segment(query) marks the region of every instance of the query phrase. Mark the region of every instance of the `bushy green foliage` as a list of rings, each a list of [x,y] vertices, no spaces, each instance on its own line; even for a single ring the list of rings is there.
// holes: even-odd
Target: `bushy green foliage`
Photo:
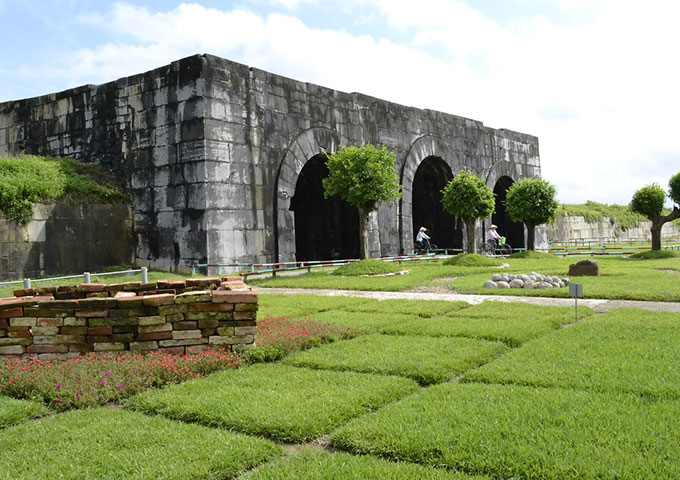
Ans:
[[[668,250],[651,250],[639,252],[630,256],[629,258],[636,259],[657,259],[672,258],[676,258],[680,257],[680,253],[676,251]]]
[[[498,259],[488,257],[483,255],[471,253],[466,253],[453,256],[447,259],[442,263],[445,265],[450,265],[470,267],[497,266],[502,265],[502,261]]]
[[[572,205],[562,204],[559,208],[556,216],[580,216],[590,223],[600,222],[605,217],[612,219],[624,230],[634,227],[637,222],[646,220],[645,216],[633,211],[629,205],[622,206],[620,205],[609,205],[591,201],[587,201],[585,205]]]
[[[0,430],[6,427],[24,422],[30,419],[44,416],[49,414],[50,412],[47,408],[40,404],[32,401],[12,399],[4,396],[0,396]]]
[[[643,187],[635,192],[631,202],[631,209],[636,212],[649,218],[650,216],[661,215],[666,195],[665,191],[658,184],[654,183],[654,184]]]
[[[354,146],[341,148],[336,152],[328,156],[327,164],[329,172],[328,178],[323,179],[324,195],[328,197],[337,195],[352,205],[361,208],[373,209],[380,203],[400,198],[400,187],[397,174],[394,168],[395,158],[393,152],[388,152],[387,147],[377,148],[372,145]]]
[[[481,178],[466,170],[461,170],[447,185],[442,191],[442,205],[444,210],[448,213],[458,218],[467,219],[477,219],[490,217],[493,213],[495,208],[494,195]]]
[[[48,202],[61,201],[72,202],[93,201],[107,203],[123,201],[125,196],[114,187],[105,183],[101,174],[95,168],[80,164],[77,160],[30,156],[0,158],[0,212],[17,223],[22,224],[29,222],[32,218],[32,204],[36,202]]]
[[[340,267],[333,272],[331,275],[344,276],[376,275],[398,272],[407,269],[402,265],[392,262],[383,261],[375,259],[365,259],[355,262],[349,263]]]
[[[669,196],[676,204],[680,205],[680,171],[672,176],[669,182]]]
[[[515,183],[507,190],[506,205],[507,213],[514,222],[522,222],[528,225],[538,225],[552,221],[557,211],[559,205],[555,198],[556,192],[555,187],[548,182],[540,178],[528,178]]]

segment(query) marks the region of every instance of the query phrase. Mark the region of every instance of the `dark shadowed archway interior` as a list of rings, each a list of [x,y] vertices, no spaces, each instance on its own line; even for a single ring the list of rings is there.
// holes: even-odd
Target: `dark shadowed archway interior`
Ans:
[[[443,189],[453,177],[450,167],[439,157],[430,156],[424,159],[418,167],[414,175],[412,192],[412,213],[414,240],[421,226],[426,226],[432,242],[440,248],[462,248],[463,242],[463,225],[461,221],[456,222],[454,217],[444,212],[441,202]]]
[[[523,224],[512,222],[506,211],[505,203],[507,194],[507,191],[514,182],[509,176],[502,176],[496,183],[493,192],[495,195],[495,211],[492,217],[492,223],[497,225],[500,235],[505,236],[509,244],[514,248],[525,248],[524,229]]]
[[[296,260],[321,260],[358,258],[359,250],[359,225],[357,209],[338,197],[324,199],[322,179],[328,176],[328,170],[325,161],[325,156],[317,155],[306,163],[299,175],[296,184],[295,193],[291,200],[290,209],[295,215]]]

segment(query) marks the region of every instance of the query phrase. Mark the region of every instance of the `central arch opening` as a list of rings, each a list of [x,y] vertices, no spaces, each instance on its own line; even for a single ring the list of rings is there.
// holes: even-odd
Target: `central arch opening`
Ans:
[[[514,181],[509,176],[502,176],[496,183],[493,192],[495,195],[495,211],[492,217],[492,223],[497,225],[500,235],[505,236],[509,244],[514,248],[525,248],[524,227],[522,223],[513,223],[507,213],[505,203],[507,195],[507,190],[513,185]]]
[[[444,211],[441,203],[442,195],[441,191],[453,177],[451,169],[440,157],[429,156],[420,163],[414,175],[412,193],[412,212],[414,239],[421,226],[427,227],[432,243],[436,244],[439,248],[462,249],[463,241],[463,226],[461,221],[456,222],[455,218]]]
[[[290,210],[294,212],[295,226],[296,259],[300,261],[359,258],[359,221],[357,209],[338,197],[324,198],[322,180],[329,175],[325,155],[319,154],[310,159],[303,167],[296,182],[295,193],[290,202]]]

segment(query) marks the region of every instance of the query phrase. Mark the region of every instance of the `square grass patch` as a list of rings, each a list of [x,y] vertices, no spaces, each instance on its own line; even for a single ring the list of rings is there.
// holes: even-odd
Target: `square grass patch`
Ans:
[[[589,478],[680,478],[680,402],[672,400],[654,402],[633,395],[496,385],[447,383],[425,389],[417,394],[354,421],[335,432],[330,440],[332,446],[355,453],[370,454],[392,459],[447,467],[471,473],[483,473],[498,478],[578,479]]]
[[[323,312],[341,309],[348,306],[357,306],[369,301],[368,299],[339,296],[295,295],[260,294],[258,298],[259,303],[258,318],[262,318],[266,316],[281,317],[291,317],[296,318],[308,316],[314,316],[319,312]]]
[[[325,322],[354,328],[363,332],[377,332],[383,329],[411,321],[415,318],[420,318],[413,315],[395,313],[379,312],[334,311],[317,313],[314,317]]]
[[[13,480],[20,479],[96,478],[117,479],[219,479],[234,478],[240,473],[283,453],[281,448],[270,442],[199,425],[183,424],[159,417],[151,418],[139,413],[118,411],[107,409],[84,409],[54,416],[45,420],[8,428],[0,433],[0,478]]]
[[[628,392],[663,398],[680,398],[680,317],[677,313],[656,312],[628,309],[620,309],[539,339],[467,375],[464,381],[479,381],[489,383],[508,383],[539,386],[553,386],[601,391]]]
[[[330,344],[319,348],[297,353],[283,360],[287,364],[322,369],[353,371],[386,375],[396,375],[411,378],[422,384],[432,384],[447,381],[466,371],[479,366],[509,349],[501,343],[464,338],[409,336],[400,336],[369,334],[352,340]]]
[[[461,301],[427,300],[408,300],[400,299],[378,300],[370,299],[363,303],[354,305],[347,305],[343,309],[349,311],[381,313],[384,312],[414,315],[426,318],[444,315],[469,307],[469,303]]]
[[[573,307],[553,306],[541,306],[517,302],[485,301],[481,303],[459,311],[453,312],[449,315],[456,317],[473,318],[503,318],[517,320],[531,320],[539,318],[554,321],[563,324],[573,323],[575,320],[575,310]],[[582,319],[594,314],[594,311],[588,307],[578,307],[578,318]]]
[[[347,372],[335,372],[305,369],[275,364],[270,364],[216,373],[208,377],[154,391],[145,392],[129,399],[129,407],[143,411],[161,414],[170,418],[260,435],[287,442],[305,442],[330,432],[351,419],[408,395],[418,388],[417,383],[408,379]]]
[[[31,419],[41,417],[49,414],[51,412],[45,407],[35,402],[24,400],[18,400],[0,395],[0,429],[13,425],[21,423]]]
[[[380,480],[480,480],[489,479],[491,477],[471,476],[442,469],[438,469],[405,462],[392,462],[369,456],[357,456],[341,453],[332,454],[318,450],[309,449],[297,453],[291,457],[274,461],[242,476],[238,480],[298,480],[303,478],[309,480],[326,480],[330,479],[359,480],[371,479]]]
[[[387,334],[406,335],[421,335],[435,337],[465,337],[495,341],[499,341],[513,347],[517,347],[526,342],[562,327],[562,322],[554,318],[543,318],[539,316],[534,316],[530,318],[480,317],[447,316],[443,317],[412,320],[383,326],[380,331]]]

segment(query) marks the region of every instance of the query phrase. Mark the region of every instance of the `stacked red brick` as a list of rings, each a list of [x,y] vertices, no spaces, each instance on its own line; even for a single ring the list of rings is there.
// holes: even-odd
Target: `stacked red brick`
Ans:
[[[138,282],[111,285],[101,284],[88,284],[14,291],[16,298],[0,299],[0,355],[10,355],[48,359],[74,357],[86,352],[106,352],[163,350],[180,354],[206,346],[218,346],[240,351],[253,347],[256,329],[257,295],[237,277],[180,280],[142,285]]]

